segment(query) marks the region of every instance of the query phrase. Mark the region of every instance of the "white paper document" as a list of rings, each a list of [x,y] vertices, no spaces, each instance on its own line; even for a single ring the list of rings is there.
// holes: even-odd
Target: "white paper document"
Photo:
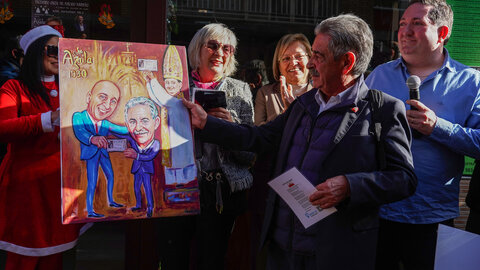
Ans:
[[[440,224],[438,225],[438,234],[435,259],[435,270],[476,270],[480,269],[480,258],[479,254],[480,246],[480,235],[468,232]]]
[[[281,175],[272,180],[268,183],[290,207],[301,222],[305,228],[307,228],[333,213],[337,211],[336,208],[323,209],[317,206],[312,205],[309,200],[309,196],[315,192],[316,188],[302,175],[298,169],[294,167]]]

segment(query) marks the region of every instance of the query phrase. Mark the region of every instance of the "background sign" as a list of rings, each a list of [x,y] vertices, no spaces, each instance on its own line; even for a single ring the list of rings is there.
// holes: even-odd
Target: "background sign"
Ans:
[[[32,24],[32,28],[41,25],[45,24],[46,19],[52,16],[71,19],[77,15],[83,15],[88,14],[89,9],[89,5],[88,1],[71,1],[67,0],[61,1],[37,0],[32,0],[32,18],[31,22]]]

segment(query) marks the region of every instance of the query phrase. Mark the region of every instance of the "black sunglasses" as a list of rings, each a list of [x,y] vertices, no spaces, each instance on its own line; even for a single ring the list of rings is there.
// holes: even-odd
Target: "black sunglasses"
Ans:
[[[49,57],[58,57],[58,46],[52,45],[47,45],[46,48],[46,55]]]

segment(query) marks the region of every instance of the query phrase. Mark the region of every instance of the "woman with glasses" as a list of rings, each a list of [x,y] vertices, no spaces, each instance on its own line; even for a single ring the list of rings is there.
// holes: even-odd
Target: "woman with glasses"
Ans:
[[[61,206],[59,123],[58,60],[58,42],[61,34],[49,26],[40,26],[29,31],[20,39],[20,45],[26,54],[18,78],[7,81],[0,89],[0,141],[8,144],[8,150],[0,168],[0,249],[7,250],[6,270],[62,269],[62,252],[72,248],[76,243],[81,225],[62,225],[60,206]]]
[[[308,61],[311,56],[311,46],[307,38],[302,34],[288,34],[282,37],[277,44],[274,55],[273,62],[273,74],[276,82],[265,86],[259,89],[255,100],[255,125],[261,125],[272,120],[287,109],[290,103],[296,98],[312,88],[311,84],[309,84],[309,73],[306,66]]]
[[[167,265],[166,269],[188,269],[188,262],[181,265],[182,261],[175,259],[167,252],[174,253],[185,258],[185,252],[179,253],[171,250],[189,242],[185,237],[187,230],[196,230],[198,269],[206,269],[211,270],[224,268],[224,261],[229,239],[236,217],[247,209],[246,190],[252,185],[252,176],[249,171],[254,159],[254,154],[247,152],[230,151],[213,144],[196,141],[195,148],[196,163],[198,170],[197,174],[199,181],[201,214],[193,220],[189,217],[176,219],[184,221],[172,226],[178,231],[182,228],[180,233],[174,233],[165,239],[164,250],[160,252],[162,259],[162,268]],[[197,88],[208,89],[225,93],[226,101],[226,106],[209,109],[208,113],[212,116],[232,122],[253,125],[253,111],[251,93],[247,83],[228,77],[235,71],[236,65],[235,52],[237,41],[234,33],[222,24],[208,24],[196,32],[188,47],[188,58],[192,69],[190,89]]]
[[[200,269],[223,269],[225,255],[229,239],[236,217],[245,211],[247,206],[246,191],[252,184],[252,176],[249,171],[254,161],[254,154],[247,152],[229,151],[215,145],[201,142],[196,144],[197,152],[196,158],[199,178],[201,213],[198,218],[197,233],[199,264]],[[237,41],[235,34],[223,24],[209,24],[200,29],[194,36],[188,48],[188,55],[192,72],[191,76],[192,80],[191,89],[195,87],[206,89],[211,89],[224,92],[226,97],[226,108],[213,108],[208,111],[209,115],[231,122],[253,125],[253,107],[250,89],[247,83],[228,77],[235,71],[237,62],[235,58],[235,52]]]

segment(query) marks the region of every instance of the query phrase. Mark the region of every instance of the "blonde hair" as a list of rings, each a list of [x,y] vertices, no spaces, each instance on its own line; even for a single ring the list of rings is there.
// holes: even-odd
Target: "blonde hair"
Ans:
[[[237,39],[234,33],[223,24],[213,23],[206,25],[196,32],[190,43],[188,47],[188,57],[191,68],[195,70],[200,66],[201,62],[200,56],[200,52],[205,43],[206,43],[210,40],[216,40],[221,43],[226,44],[232,45],[236,50],[237,44]],[[228,76],[234,73],[236,69],[237,62],[234,53],[228,57],[224,67],[224,76]]]
[[[273,70],[273,74],[274,78],[278,81],[281,75],[279,65],[280,58],[288,47],[295,42],[300,42],[305,48],[309,59],[312,55],[312,52],[310,42],[304,34],[298,33],[293,34],[289,34],[285,35],[278,41],[274,54],[272,66]]]

